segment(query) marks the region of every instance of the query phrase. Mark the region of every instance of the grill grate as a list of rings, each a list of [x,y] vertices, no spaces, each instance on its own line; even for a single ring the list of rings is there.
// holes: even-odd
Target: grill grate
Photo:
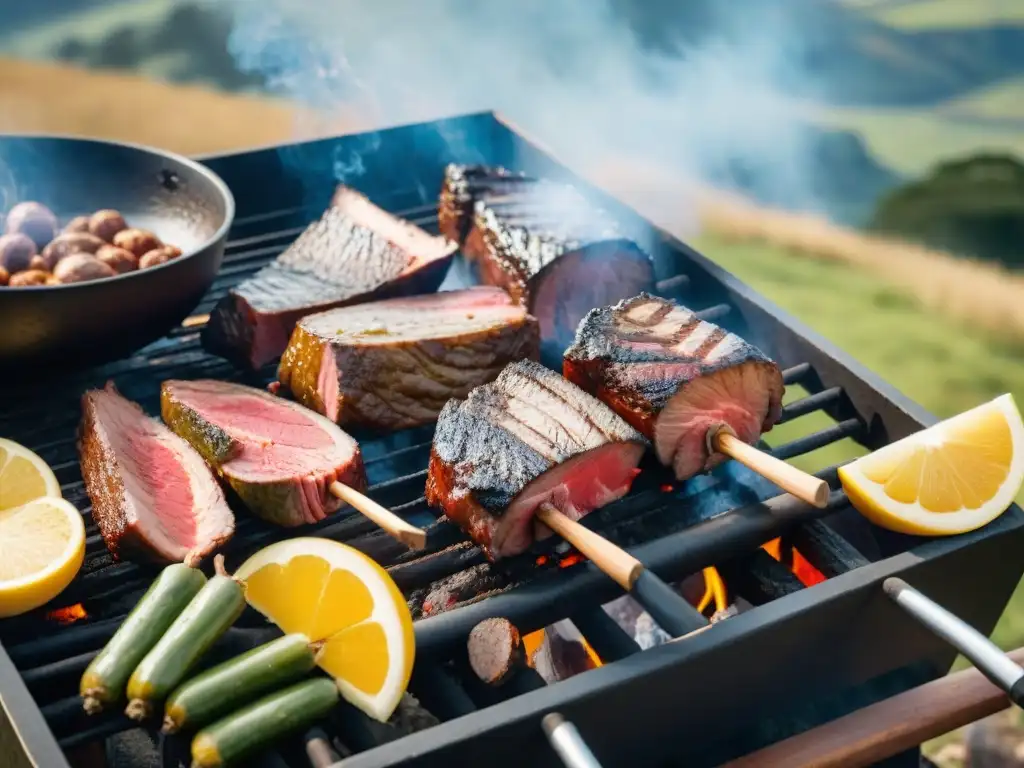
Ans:
[[[500,702],[536,700],[529,687],[484,690],[466,669],[465,644],[469,631],[484,618],[504,616],[525,633],[569,618],[605,663],[650,656],[600,606],[621,596],[621,589],[587,562],[560,568],[561,544],[549,539],[529,554],[493,567],[456,526],[435,519],[422,498],[432,431],[428,427],[385,436],[358,433],[370,482],[368,496],[428,530],[428,544],[422,552],[409,552],[361,516],[343,512],[314,526],[284,531],[239,513],[236,534],[225,550],[230,569],[261,546],[287,536],[315,534],[344,542],[367,553],[387,567],[417,615],[417,662],[409,691],[441,722],[477,717]],[[168,378],[220,378],[263,387],[273,378],[273,367],[248,375],[201,351],[196,327],[180,327],[131,358],[66,378],[40,395],[36,383],[5,386],[6,402],[18,405],[0,410],[0,433],[35,449],[56,471],[65,496],[87,515],[87,557],[80,576],[52,605],[29,615],[0,621],[0,696],[4,695],[3,649],[61,747],[67,750],[128,729],[131,724],[120,714],[86,717],[75,694],[81,673],[155,575],[152,567],[112,562],[89,514],[74,447],[81,392],[113,378],[122,394],[158,414],[159,382]],[[758,547],[780,535],[828,579],[837,580],[907,548],[909,540],[875,531],[857,517],[839,533],[848,502],[834,489],[827,510],[817,510],[789,497],[747,471],[730,463],[677,489],[660,467],[646,467],[627,497],[586,517],[585,524],[627,548],[666,581],[679,581],[707,566],[718,566],[732,593],[763,610],[809,592],[790,570]],[[753,304],[745,294],[724,290],[694,254],[665,253],[665,247],[644,243],[656,256],[660,294],[672,297],[764,348],[785,366],[784,381],[808,393],[784,407],[783,424],[825,413],[831,423],[770,449],[778,458],[794,459],[848,438],[872,448],[921,424],[914,413],[887,406],[884,424],[863,380],[835,374],[841,365]],[[206,314],[227,290],[281,252],[321,209],[316,200],[297,206],[275,201],[265,207],[239,205],[220,275],[194,314]],[[403,730],[373,723],[352,708],[342,707],[329,723],[267,759],[286,765],[327,764],[333,757],[354,754],[353,766],[389,764],[373,748],[402,736]],[[418,189],[374,195],[375,202],[431,231],[437,231],[434,203]],[[220,654],[235,653],[274,636],[258,616],[246,614],[218,646]],[[265,153],[224,160],[228,183],[236,188],[272,156]],[[89,618],[58,628],[47,612],[80,603]],[[838,489],[834,465],[817,473]],[[464,278],[455,267],[444,287],[456,287]],[[683,642],[693,648],[709,640],[687,639]],[[569,682],[547,686],[572,691]],[[707,624],[695,611],[695,623]]]

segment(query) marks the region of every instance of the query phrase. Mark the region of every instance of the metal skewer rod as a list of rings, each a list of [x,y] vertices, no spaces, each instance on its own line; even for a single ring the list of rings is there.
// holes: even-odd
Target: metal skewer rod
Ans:
[[[976,668],[995,685],[1005,692],[1018,707],[1024,707],[1024,669],[1002,651],[986,637],[971,626],[899,578],[890,576],[883,584],[884,591],[892,601],[920,623],[952,646],[973,663]]]
[[[567,768],[601,768],[601,766],[574,725],[557,713],[550,713],[542,719],[542,727],[552,747],[559,756]]]

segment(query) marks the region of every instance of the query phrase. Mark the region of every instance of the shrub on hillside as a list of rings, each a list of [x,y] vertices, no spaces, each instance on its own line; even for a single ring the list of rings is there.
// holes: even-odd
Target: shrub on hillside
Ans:
[[[926,177],[899,187],[881,199],[872,222],[873,229],[947,251],[999,262],[1011,268],[1024,268],[1024,163],[1011,155],[983,154],[944,163]]]

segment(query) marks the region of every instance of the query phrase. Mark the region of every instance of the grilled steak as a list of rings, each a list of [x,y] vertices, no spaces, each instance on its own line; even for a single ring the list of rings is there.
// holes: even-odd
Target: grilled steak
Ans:
[[[316,522],[337,510],[342,503],[327,491],[331,482],[339,481],[360,491],[366,487],[366,478],[360,450],[356,442],[333,423],[299,405],[250,387],[213,380],[183,381],[164,381],[161,390],[161,408],[164,421],[200,453],[254,514],[270,522],[287,527]]]
[[[82,399],[83,417],[80,427],[78,448],[85,488],[92,503],[92,515],[109,550],[119,559],[139,559],[163,564],[180,561],[193,566],[232,536],[236,523],[219,485],[199,455],[187,443],[155,419],[148,417],[138,405],[122,397],[110,382],[105,389],[86,392]]]
[[[439,416],[430,458],[426,491],[427,501],[457,523],[494,559],[525,551],[536,537],[551,533],[532,517],[539,504],[548,501],[575,520],[628,493],[647,441],[606,406],[545,367],[529,360],[508,365],[494,382],[475,388],[465,401],[449,400]]]
[[[580,320],[592,307],[605,305],[653,288],[653,267],[650,257],[623,234],[608,213],[593,206],[582,194],[570,186],[522,178],[512,183],[499,174],[500,184],[491,178],[488,186],[477,185],[471,226],[461,250],[474,263],[481,282],[505,288],[515,301],[524,303],[541,325],[541,361],[557,368]]]
[[[379,208],[354,190],[339,186],[327,211],[304,231],[290,247],[268,265],[230,291],[215,308],[203,333],[203,344],[209,351],[255,369],[277,358],[284,351],[296,322],[303,316],[335,307],[394,296],[405,296],[435,291],[443,280],[457,245],[397,218]]]
[[[462,244],[471,228],[474,204],[477,200],[505,195],[523,184],[534,184],[536,180],[520,173],[511,172],[504,168],[479,165],[466,165],[450,164],[446,167],[439,201],[438,216],[440,233],[450,240]]]
[[[344,426],[354,424],[390,429],[402,429],[433,422],[449,397],[465,397],[473,387],[494,380],[507,363],[524,358],[536,358],[539,343],[537,323],[500,288],[478,287],[471,289],[395,299],[336,309],[301,319],[279,367],[279,380],[300,402]]]
[[[665,299],[642,294],[612,306],[592,310],[580,325],[574,344],[565,353],[563,370],[566,377],[603,401],[644,434],[653,438],[658,457],[664,464],[673,466],[678,479],[685,479],[719,464],[725,456],[708,452],[708,430],[721,424],[730,427],[740,439],[752,444],[779,420],[784,386],[779,366],[743,339],[699,318],[688,309]]]

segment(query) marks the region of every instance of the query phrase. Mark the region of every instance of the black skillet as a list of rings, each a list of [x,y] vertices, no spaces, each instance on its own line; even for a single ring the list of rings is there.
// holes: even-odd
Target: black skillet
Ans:
[[[75,216],[109,208],[120,211],[130,226],[151,230],[164,242],[181,247],[183,255],[162,265],[102,280],[65,285],[15,288],[0,287],[0,370],[36,377],[118,359],[165,335],[192,311],[213,282],[223,258],[226,237],[234,215],[234,198],[224,182],[204,166],[175,154],[128,144],[52,136],[0,136],[0,214],[19,202],[33,200],[48,206],[63,225]]]

